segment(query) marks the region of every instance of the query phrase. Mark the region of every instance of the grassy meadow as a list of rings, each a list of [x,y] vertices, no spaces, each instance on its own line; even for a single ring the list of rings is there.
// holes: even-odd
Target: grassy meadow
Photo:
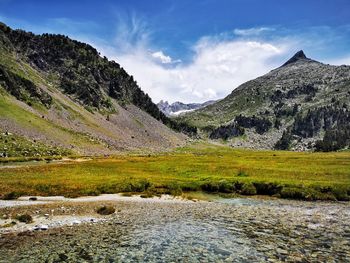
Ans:
[[[84,195],[96,195],[104,193],[116,193],[120,192],[131,193],[139,192],[144,196],[150,196],[164,193],[189,196],[188,193],[201,191],[229,196],[237,194],[244,195],[267,195],[285,198],[308,200],[349,200],[350,190],[350,152],[316,153],[304,153],[281,151],[256,151],[232,149],[228,147],[202,143],[198,143],[179,149],[172,152],[155,155],[127,155],[104,158],[96,158],[82,162],[77,161],[58,163],[53,163],[13,167],[0,167],[0,195],[5,199],[15,198],[21,195],[61,195],[73,197]]]

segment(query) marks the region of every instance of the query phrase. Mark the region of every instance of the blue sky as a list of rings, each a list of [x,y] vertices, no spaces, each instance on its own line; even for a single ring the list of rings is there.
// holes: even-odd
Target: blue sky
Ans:
[[[104,55],[119,62],[138,82],[143,90],[149,93],[155,102],[161,99],[172,101],[197,102],[224,97],[241,83],[265,73],[278,66],[300,49],[304,50],[307,56],[326,63],[337,64],[350,64],[350,0],[296,0],[292,1],[282,0],[180,0],[76,1],[46,1],[0,0],[0,20],[15,28],[20,28],[37,33],[51,32],[64,34],[76,39],[92,44]]]

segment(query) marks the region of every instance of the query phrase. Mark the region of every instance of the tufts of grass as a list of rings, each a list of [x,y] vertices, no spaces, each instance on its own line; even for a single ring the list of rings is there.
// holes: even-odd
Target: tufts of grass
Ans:
[[[31,215],[27,214],[23,214],[21,215],[17,215],[16,218],[19,222],[22,222],[28,224],[33,222],[33,219]]]
[[[21,195],[21,193],[20,192],[12,191],[10,192],[5,194],[2,198],[4,200],[13,200],[18,199]]]
[[[246,195],[256,195],[257,193],[257,191],[253,183],[247,182],[249,183],[245,183],[242,187],[241,194]]]
[[[98,214],[103,215],[109,215],[115,213],[115,208],[111,206],[101,206],[103,207],[99,207],[96,211]]]
[[[17,223],[14,221],[11,222],[3,225],[2,224],[1,228],[7,228],[15,226]]]
[[[248,177],[249,176],[244,170],[240,169],[237,174],[237,177]]]

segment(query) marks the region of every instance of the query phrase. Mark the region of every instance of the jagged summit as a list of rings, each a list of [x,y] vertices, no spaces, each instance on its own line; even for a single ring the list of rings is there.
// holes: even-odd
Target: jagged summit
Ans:
[[[304,50],[302,50],[298,51],[298,52],[294,54],[294,56],[290,58],[287,62],[282,65],[282,67],[292,63],[294,63],[300,60],[309,60],[311,59],[307,58],[303,51]]]

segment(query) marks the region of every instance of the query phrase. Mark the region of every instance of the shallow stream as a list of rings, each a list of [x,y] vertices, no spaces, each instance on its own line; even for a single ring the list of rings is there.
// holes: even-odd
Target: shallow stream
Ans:
[[[87,223],[76,226],[68,226],[47,231],[8,236],[1,236],[0,241],[0,262],[282,262],[350,262],[350,206],[346,203],[305,202],[284,200],[223,199],[213,202],[161,202],[119,201],[115,203],[118,211],[106,221],[92,224]]]

